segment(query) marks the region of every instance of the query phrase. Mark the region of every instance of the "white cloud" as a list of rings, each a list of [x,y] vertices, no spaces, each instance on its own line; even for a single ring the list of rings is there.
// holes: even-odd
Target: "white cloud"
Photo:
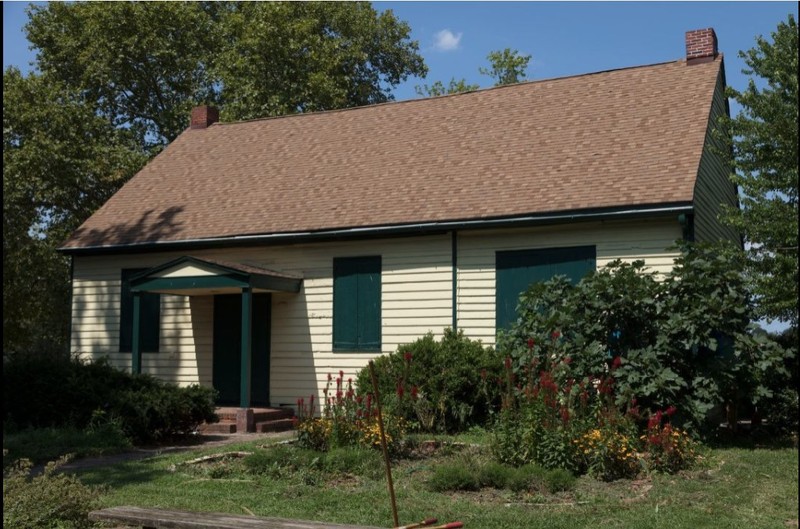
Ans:
[[[434,50],[445,52],[455,50],[459,47],[462,36],[461,32],[455,34],[448,29],[444,29],[434,34]]]

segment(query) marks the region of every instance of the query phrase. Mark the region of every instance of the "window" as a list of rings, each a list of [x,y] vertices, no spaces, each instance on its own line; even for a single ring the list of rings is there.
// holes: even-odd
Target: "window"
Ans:
[[[160,294],[142,293],[140,299],[140,343],[141,351],[155,352],[159,351],[160,307]],[[132,352],[133,313],[133,295],[130,289],[130,281],[131,277],[144,271],[144,269],[123,269],[121,275],[121,300],[120,323],[120,352]]]
[[[381,256],[376,257],[334,258],[333,265],[333,348],[336,351],[350,350],[361,351],[380,351],[381,345]]]
[[[516,319],[516,313],[519,297],[532,283],[547,281],[556,275],[566,275],[574,284],[596,267],[596,250],[594,246],[540,249],[536,250],[498,251],[496,255],[496,330],[507,329]]]

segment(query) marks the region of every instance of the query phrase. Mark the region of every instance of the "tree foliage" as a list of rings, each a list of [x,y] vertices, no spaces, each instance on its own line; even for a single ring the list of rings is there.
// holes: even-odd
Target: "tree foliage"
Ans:
[[[68,330],[69,298],[69,261],[55,252],[55,247],[146,162],[146,156],[126,130],[118,129],[96,113],[93,105],[83,95],[46,75],[32,74],[24,78],[17,69],[11,68],[4,72],[3,109],[4,140],[3,159],[3,352],[34,348],[53,349],[63,347]]]
[[[129,127],[143,144],[156,148],[174,139],[185,127],[190,109],[201,102],[221,105],[223,120],[247,119],[291,113],[365,105],[391,100],[390,89],[412,75],[425,76],[426,69],[416,41],[410,40],[410,27],[387,10],[379,15],[368,3],[288,2],[124,2],[107,4],[89,3],[52,3],[31,8],[27,34],[37,51],[38,67],[86,94],[87,98],[98,102],[98,110],[117,126]]]
[[[755,48],[739,53],[747,65],[744,73],[754,76],[743,91],[729,89],[729,95],[743,107],[741,113],[728,122],[732,133],[735,174],[731,177],[741,190],[741,209],[728,209],[727,220],[743,233],[748,244],[749,270],[758,299],[759,315],[789,322],[796,328],[798,321],[798,92],[798,29],[794,17],[790,15],[787,21],[780,23],[772,36],[772,42],[758,36]]]
[[[517,83],[523,81],[526,77],[526,71],[532,55],[522,55],[516,50],[506,48],[503,50],[490,52],[487,57],[490,63],[490,68],[479,68],[479,72],[483,75],[489,76],[495,80],[495,86],[507,85]]]
[[[436,81],[431,85],[424,84],[415,86],[415,91],[419,96],[426,97],[431,97],[452,94],[460,93],[477,90],[481,87],[476,84],[470,84],[464,79],[456,80],[452,78],[446,87],[442,81]]]
[[[495,81],[495,86],[499,86],[517,83],[525,79],[527,67],[531,57],[530,55],[520,55],[518,51],[507,48],[501,51],[491,51],[487,57],[490,63],[490,68],[479,67],[479,73],[492,77]],[[459,80],[452,78],[446,87],[442,81],[436,81],[431,85],[424,84],[415,86],[415,92],[421,97],[430,97],[474,91],[481,87],[476,84],[470,84],[463,78]]]
[[[427,71],[415,41],[409,40],[410,27],[388,11],[379,14],[367,3],[309,2],[246,2],[231,4],[219,16],[226,44],[218,52],[218,63],[215,69],[222,84],[221,94],[223,119],[239,119],[358,106],[384,102],[392,99],[391,89],[411,75],[424,76]]]

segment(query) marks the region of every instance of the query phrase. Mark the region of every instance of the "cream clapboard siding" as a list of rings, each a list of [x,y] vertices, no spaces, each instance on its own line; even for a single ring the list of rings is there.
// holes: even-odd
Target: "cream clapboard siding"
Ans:
[[[677,216],[673,219],[657,221],[640,221],[576,224],[566,227],[538,227],[525,230],[466,232],[459,234],[458,285],[457,305],[459,329],[474,339],[480,339],[484,344],[495,345],[495,259],[496,251],[596,245],[596,264],[599,269],[615,259],[631,262],[642,258],[650,270],[660,273],[670,271],[677,253],[666,251],[682,235]]]
[[[269,247],[191,251],[194,257],[240,262],[304,276],[301,293],[272,293],[270,404],[294,404],[299,396],[320,395],[329,374],[337,375],[340,370],[352,378],[375,354],[332,352],[332,259],[338,257],[381,255],[382,261],[382,353],[390,352],[430,331],[439,337],[443,329],[452,324],[451,238],[450,234],[421,237]],[[481,338],[486,345],[494,342],[495,251],[499,250],[596,244],[598,267],[613,259],[633,260],[643,258],[654,270],[665,271],[671,267],[674,255],[663,250],[681,235],[676,218],[668,221],[645,221],[583,224],[568,226],[458,234],[458,325],[472,338]],[[118,367],[130,369],[131,354],[119,352],[120,269],[153,267],[184,255],[180,253],[156,253],[143,255],[80,257],[74,259],[72,351],[94,358],[106,356]],[[143,352],[142,371],[185,385],[193,383],[212,385],[213,349],[213,296],[184,297],[163,295],[159,353]]]
[[[272,306],[270,391],[272,404],[294,404],[298,397],[322,392],[328,375],[344,371],[346,377],[353,377],[375,354],[332,352],[332,261],[334,257],[381,255],[382,261],[382,351],[388,352],[430,331],[438,335],[451,323],[452,304],[450,235],[372,241],[329,243],[257,248],[193,251],[192,256],[245,263],[303,275],[303,288],[299,294],[273,293]],[[119,352],[120,272],[122,268],[142,268],[155,266],[180,257],[183,253],[122,256],[76,257],[74,265],[72,350],[93,358],[107,356],[117,366],[130,370],[131,354]],[[159,353],[144,352],[142,370],[184,385],[198,382],[208,385],[212,383],[213,300],[211,296],[182,297],[163,295]]]
[[[715,136],[714,129],[720,117],[727,115],[726,103],[724,92],[723,72],[721,69],[714,95],[705,145],[699,166],[694,192],[695,220],[695,237],[697,241],[731,240],[737,243],[741,242],[739,234],[731,227],[723,224],[719,218],[722,209],[721,204],[738,207],[737,188],[730,180],[730,167],[719,153],[725,149],[725,145]]]

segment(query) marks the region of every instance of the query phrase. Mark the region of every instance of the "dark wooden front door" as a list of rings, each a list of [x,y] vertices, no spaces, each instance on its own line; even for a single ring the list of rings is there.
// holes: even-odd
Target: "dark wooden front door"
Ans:
[[[241,294],[215,295],[214,304],[213,367],[213,386],[218,392],[217,405],[238,406],[240,402],[241,314]],[[271,317],[271,294],[254,294],[252,307],[251,400],[251,406],[269,406],[270,331]]]

